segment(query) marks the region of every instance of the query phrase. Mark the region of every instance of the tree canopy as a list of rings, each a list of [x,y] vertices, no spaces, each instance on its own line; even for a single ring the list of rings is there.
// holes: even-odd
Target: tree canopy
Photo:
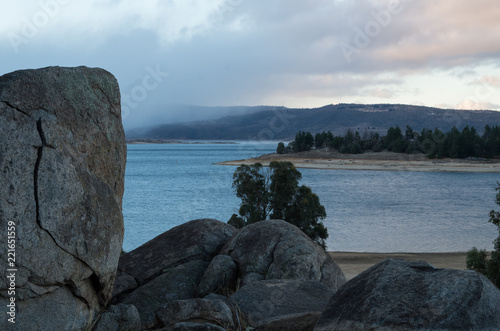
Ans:
[[[243,217],[248,224],[256,222],[267,218],[269,214],[269,175],[263,171],[263,167],[259,162],[250,166],[245,165],[239,166],[233,176],[233,187],[236,191],[236,196],[242,200],[239,210],[239,214]]]
[[[268,219],[282,219],[298,227],[313,240],[325,248],[325,240],[328,236],[328,231],[320,220],[326,217],[325,208],[321,204],[318,196],[308,187],[304,185],[299,186],[299,182],[302,177],[301,173],[289,162],[282,162],[272,161],[267,169],[259,163],[239,166],[233,176],[233,184],[237,197],[241,199],[241,204],[239,210],[239,215],[233,214],[228,223],[238,228],[260,221]]]
[[[466,259],[466,265],[468,269],[474,270],[482,273],[486,276],[500,289],[500,211],[491,210],[489,214],[489,222],[497,226],[499,233],[499,235],[494,242],[494,251],[492,251],[489,260],[485,250],[479,250],[475,247],[468,251]],[[496,204],[500,206],[500,181],[497,184]]]

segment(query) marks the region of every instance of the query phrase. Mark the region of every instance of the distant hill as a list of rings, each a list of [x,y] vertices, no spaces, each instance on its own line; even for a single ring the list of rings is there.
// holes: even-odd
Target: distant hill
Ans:
[[[199,121],[216,120],[228,116],[237,116],[268,109],[270,107],[262,106],[255,106],[251,107],[245,106],[219,106],[215,107],[178,104],[160,104],[153,106],[139,109],[129,109],[124,113],[123,120],[123,125],[128,132],[129,130],[142,131],[139,129],[152,125],[181,123]],[[126,103],[124,106],[127,107]]]
[[[256,111],[255,107],[248,107],[248,114],[239,106],[240,115],[228,116],[215,120],[158,125],[153,127],[130,130],[126,133],[128,139],[207,140],[273,140],[278,139],[287,140],[292,139],[299,130],[315,133],[325,131],[331,131],[335,134],[341,134],[350,128],[361,133],[366,130],[378,132],[384,134],[388,128],[398,125],[403,129],[409,124],[414,130],[420,131],[424,128],[438,128],[446,132],[454,126],[461,129],[467,125],[475,127],[481,133],[486,124],[493,125],[500,125],[500,112],[492,111],[453,110],[409,105],[379,104],[375,105],[348,104],[340,104],[308,109],[296,109],[281,107],[266,107],[262,106]]]

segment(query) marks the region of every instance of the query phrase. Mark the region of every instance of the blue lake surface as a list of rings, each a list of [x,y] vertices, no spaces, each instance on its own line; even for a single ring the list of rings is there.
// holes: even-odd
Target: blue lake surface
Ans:
[[[447,252],[466,251],[474,246],[491,250],[493,246],[492,242],[498,235],[496,227],[488,222],[488,214],[491,209],[500,209],[494,203],[496,182],[500,180],[499,174],[491,174],[427,172],[364,171],[299,169],[303,176],[301,183],[310,186],[325,207],[328,217],[322,221],[328,229],[330,236],[327,241],[328,250],[335,251],[370,252]],[[277,142],[241,142],[234,144],[176,144],[128,145],[128,149],[123,208],[125,227],[124,251],[130,251],[167,230],[191,220],[201,218],[213,218],[226,222],[238,209],[240,200],[236,197],[231,185],[235,167],[212,164],[221,161],[250,158],[275,151]]]

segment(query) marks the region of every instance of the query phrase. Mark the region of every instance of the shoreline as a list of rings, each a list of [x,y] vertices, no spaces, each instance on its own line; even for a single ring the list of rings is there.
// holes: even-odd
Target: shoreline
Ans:
[[[294,164],[295,168],[303,168],[329,170],[353,170],[376,171],[401,171],[424,172],[455,172],[478,173],[500,173],[500,160],[496,159],[490,160],[446,159],[427,159],[423,154],[412,155],[384,152],[377,153],[351,154],[330,153],[318,151],[316,151],[289,154],[269,154],[249,159],[225,161],[214,164],[220,165],[239,166],[243,164],[248,165],[258,162],[267,167],[271,161],[288,161]]]
[[[129,139],[131,140],[126,140],[126,144],[129,145],[137,145],[141,144],[145,145],[150,144],[238,144],[237,142],[229,141],[212,141],[182,140],[176,141],[178,140],[173,140],[151,139]]]
[[[459,270],[466,270],[466,252],[432,253],[370,253],[348,252],[333,252],[329,251],[328,253],[342,270],[347,280],[349,280],[355,277],[362,272],[368,269],[374,265],[386,259],[403,259],[409,261],[421,260],[429,263],[436,268],[447,268]]]

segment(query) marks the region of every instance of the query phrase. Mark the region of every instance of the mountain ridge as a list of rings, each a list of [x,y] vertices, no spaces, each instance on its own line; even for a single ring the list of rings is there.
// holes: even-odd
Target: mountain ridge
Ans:
[[[262,110],[255,111],[255,107],[248,107],[248,113],[228,116],[213,120],[178,123],[164,124],[127,131],[127,139],[202,140],[206,139],[219,140],[263,140],[292,139],[299,130],[315,133],[325,131],[331,131],[335,134],[342,134],[348,129],[356,130],[361,133],[365,131],[374,131],[383,134],[391,127],[399,126],[404,129],[408,125],[419,132],[424,128],[438,128],[445,131],[450,130],[455,125],[459,130],[466,126],[474,126],[480,133],[486,125],[500,125],[500,112],[489,110],[459,110],[400,104],[375,104],[371,105],[361,104],[334,104],[316,108],[293,108],[266,106],[258,106]],[[243,107],[239,106],[240,112]]]

